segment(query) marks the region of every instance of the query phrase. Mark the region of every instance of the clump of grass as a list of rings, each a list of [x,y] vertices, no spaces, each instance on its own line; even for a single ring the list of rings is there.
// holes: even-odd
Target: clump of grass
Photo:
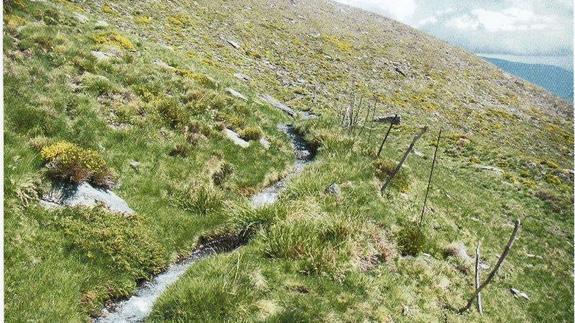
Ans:
[[[99,96],[106,93],[111,93],[117,91],[116,86],[107,78],[101,75],[97,75],[89,73],[82,76],[82,84],[86,90]]]
[[[85,149],[66,141],[60,141],[42,148],[41,155],[44,161],[47,162],[48,173],[54,178],[78,184],[86,182],[105,188],[110,188],[114,185],[116,180],[112,171],[99,153],[89,149]]]
[[[397,166],[397,163],[391,160],[387,159],[379,159],[374,162],[375,174],[377,178],[383,181],[387,179],[393,172]],[[404,192],[408,191],[410,184],[410,177],[408,173],[405,168],[401,168],[395,176],[391,182],[391,186],[397,188],[399,191]]]
[[[260,128],[255,126],[250,126],[252,127],[247,127],[241,130],[240,130],[239,134],[242,139],[247,140],[258,140],[262,137],[263,133],[261,129]]]
[[[141,15],[143,16],[138,16],[134,17],[134,22],[139,25],[146,25],[151,23],[152,19],[150,16],[145,16]]]
[[[170,156],[175,157],[179,157],[184,158],[190,155],[191,150],[189,146],[184,144],[178,144],[167,154]]]
[[[135,46],[133,44],[130,39],[117,32],[109,31],[105,32],[98,33],[93,36],[94,41],[99,44],[110,45],[130,50],[134,50]]]
[[[214,184],[214,185],[219,186],[223,185],[228,178],[233,174],[234,170],[234,169],[233,165],[228,162],[224,161],[220,165],[217,170],[213,172],[212,176],[212,180]]]
[[[172,128],[176,128],[183,125],[188,124],[189,118],[185,110],[181,104],[175,98],[171,97],[161,97],[152,101],[151,103],[154,107],[160,116],[168,122]]]
[[[416,256],[422,252],[426,244],[426,239],[425,235],[422,231],[417,224],[411,223],[399,231],[397,240],[400,251],[402,255],[407,255]]]
[[[223,200],[224,198],[222,193],[218,189],[206,184],[199,184],[180,191],[176,191],[173,197],[177,205],[184,210],[204,216],[220,211],[224,205]]]
[[[334,277],[347,266],[348,251],[343,244],[346,240],[349,228],[339,226],[337,222],[319,221],[306,219],[295,221],[284,221],[274,224],[262,234],[263,250],[264,254],[269,257],[296,261],[298,266],[303,273],[310,274],[326,274]]]

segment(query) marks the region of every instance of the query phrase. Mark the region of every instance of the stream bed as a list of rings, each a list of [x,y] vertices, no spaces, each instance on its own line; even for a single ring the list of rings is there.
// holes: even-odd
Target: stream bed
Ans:
[[[143,322],[151,312],[155,302],[171,284],[175,282],[196,262],[202,259],[215,254],[234,250],[247,242],[246,240],[235,236],[224,236],[201,245],[189,256],[183,260],[172,265],[168,269],[142,285],[137,290],[130,298],[114,302],[106,306],[100,317],[93,319],[95,323],[120,322]],[[290,180],[302,172],[305,165],[314,160],[315,152],[302,136],[296,133],[292,125],[281,124],[277,127],[289,137],[296,159],[295,165],[286,177],[251,197],[251,205],[255,208],[271,204],[277,201],[279,195]]]

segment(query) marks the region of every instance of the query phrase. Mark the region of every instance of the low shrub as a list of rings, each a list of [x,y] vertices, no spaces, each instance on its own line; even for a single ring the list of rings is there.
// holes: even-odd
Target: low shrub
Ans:
[[[176,128],[180,126],[187,125],[189,121],[189,117],[185,110],[175,98],[169,97],[163,97],[161,98],[155,99],[152,103],[157,112],[163,119],[167,121],[172,128]]]
[[[388,177],[392,175],[393,172],[397,166],[397,163],[391,160],[385,159],[379,159],[374,162],[375,174],[377,178],[383,181],[387,180]],[[406,192],[409,188],[410,184],[410,180],[408,172],[402,167],[395,176],[391,182],[391,186],[396,188],[402,192]]]
[[[109,31],[111,32],[104,32],[98,33],[93,36],[93,39],[96,43],[104,45],[110,45],[134,51],[135,47],[131,41],[126,37],[119,33]]]
[[[426,237],[417,224],[411,223],[400,231],[399,231],[397,239],[398,244],[401,254],[405,256],[406,255],[416,256],[422,252],[425,246],[426,242]]]
[[[57,179],[71,182],[77,184],[88,182],[97,186],[107,188],[111,188],[115,183],[115,177],[105,161],[98,152],[88,149],[81,148],[74,144],[66,141],[61,141],[44,147],[41,151],[42,159],[47,162],[48,174]]]
[[[247,140],[259,140],[262,136],[263,134],[262,130],[258,127],[253,126],[255,127],[247,127],[241,130],[240,130],[239,134],[242,139]]]

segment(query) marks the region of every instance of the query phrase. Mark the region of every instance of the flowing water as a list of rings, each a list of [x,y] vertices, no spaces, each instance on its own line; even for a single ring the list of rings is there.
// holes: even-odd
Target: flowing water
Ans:
[[[102,315],[93,321],[97,323],[116,322],[142,322],[151,312],[155,302],[169,286],[178,280],[194,263],[203,258],[222,252],[233,250],[247,242],[239,237],[223,237],[200,246],[188,257],[182,261],[172,265],[165,271],[139,287],[133,296],[128,299],[115,302],[104,309]],[[286,185],[288,181],[302,172],[305,165],[313,160],[315,153],[300,135],[296,133],[291,125],[282,124],[277,127],[289,136],[296,158],[296,162],[290,173],[282,180],[266,188],[251,198],[252,207],[259,207],[274,203],[282,190]]]

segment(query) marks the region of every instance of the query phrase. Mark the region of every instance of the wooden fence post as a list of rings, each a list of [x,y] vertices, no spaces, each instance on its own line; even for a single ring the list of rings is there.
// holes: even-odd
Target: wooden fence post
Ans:
[[[397,166],[387,179],[385,183],[383,185],[381,189],[381,191],[382,195],[386,188],[397,173],[398,172],[412,150],[416,142],[427,130],[427,126],[424,126],[419,133],[415,135],[411,143],[399,162]]]

